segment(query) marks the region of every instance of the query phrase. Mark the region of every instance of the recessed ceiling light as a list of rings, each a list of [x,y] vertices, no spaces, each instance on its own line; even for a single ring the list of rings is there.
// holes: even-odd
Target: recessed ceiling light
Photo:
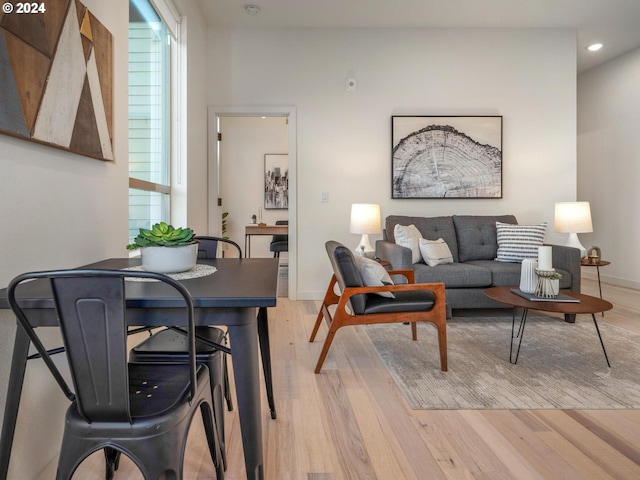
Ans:
[[[245,5],[245,9],[248,14],[252,16],[254,16],[260,13],[260,9],[261,10],[259,6],[251,4],[247,4],[249,5]]]
[[[603,46],[603,44],[599,43],[595,43],[590,45],[586,48],[590,51],[594,52],[600,50]]]

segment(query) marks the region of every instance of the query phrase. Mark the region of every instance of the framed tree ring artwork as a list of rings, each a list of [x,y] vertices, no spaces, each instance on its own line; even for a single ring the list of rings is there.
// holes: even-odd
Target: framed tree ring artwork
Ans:
[[[397,199],[453,198],[502,198],[502,116],[392,116],[392,198]]]
[[[265,209],[288,209],[288,168],[289,170],[288,154],[264,154],[265,173],[264,178],[265,179],[264,188],[264,203]]]

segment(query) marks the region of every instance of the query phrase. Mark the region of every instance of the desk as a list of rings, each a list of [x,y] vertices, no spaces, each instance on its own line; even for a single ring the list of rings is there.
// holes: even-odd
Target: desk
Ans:
[[[199,259],[198,262],[215,266],[218,271],[208,276],[181,281],[191,294],[194,301],[197,325],[226,325],[229,331],[239,415],[247,475],[251,479],[264,479],[257,331],[257,310],[261,307],[272,307],[276,305],[278,265],[278,259]],[[155,282],[127,282],[127,303],[129,324],[133,326],[159,326],[183,324],[184,315],[183,302],[176,296],[167,296],[162,285]],[[6,478],[8,470],[30,340],[19,327],[16,332],[0,445],[0,478]],[[32,282],[20,295],[32,309],[29,317],[33,324],[39,326],[58,326],[47,283]],[[139,259],[110,259],[89,265],[85,268],[121,269],[141,264]],[[0,292],[0,309],[9,309],[5,288]]]
[[[288,225],[268,225],[264,226],[254,225],[247,225],[245,228],[245,257],[250,257],[250,237],[253,235],[288,235]]]

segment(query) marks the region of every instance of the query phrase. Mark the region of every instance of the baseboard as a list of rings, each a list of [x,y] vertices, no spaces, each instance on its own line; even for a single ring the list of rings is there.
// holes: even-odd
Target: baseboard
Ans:
[[[615,286],[640,290],[640,282],[638,281],[607,275],[606,276],[601,269],[600,275],[601,283],[605,284],[609,284]],[[597,272],[584,272],[583,270],[582,277],[596,282],[598,281]]]
[[[296,299],[299,300],[317,300],[322,301],[326,292],[327,291],[319,292],[303,292],[299,291],[298,290]]]

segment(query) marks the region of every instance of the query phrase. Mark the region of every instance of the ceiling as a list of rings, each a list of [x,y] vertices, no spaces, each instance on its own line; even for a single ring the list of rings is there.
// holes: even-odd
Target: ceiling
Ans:
[[[640,0],[198,0],[208,24],[213,26],[268,27],[399,27],[464,28],[571,28],[577,31],[577,56],[578,74],[640,46]],[[244,8],[248,3],[260,6],[260,14],[249,16]],[[599,52],[588,52],[585,47],[596,41],[605,45]]]

